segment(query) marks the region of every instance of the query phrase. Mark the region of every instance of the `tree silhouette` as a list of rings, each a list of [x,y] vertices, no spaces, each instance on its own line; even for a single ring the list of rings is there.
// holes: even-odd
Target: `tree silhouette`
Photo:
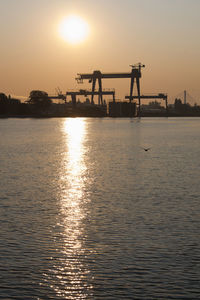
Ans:
[[[28,103],[34,106],[37,112],[44,112],[48,110],[51,105],[52,102],[50,98],[49,100],[48,94],[46,92],[37,90],[34,90],[30,92]]]

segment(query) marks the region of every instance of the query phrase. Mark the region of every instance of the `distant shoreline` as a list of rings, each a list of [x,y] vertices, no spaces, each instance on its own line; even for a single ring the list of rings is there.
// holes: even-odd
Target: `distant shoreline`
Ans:
[[[74,115],[0,115],[0,119],[8,119],[12,118],[27,119],[27,118],[32,119],[40,119],[59,118],[113,118],[111,119],[120,118],[127,118],[127,119],[131,118],[133,119],[138,118],[137,116],[133,117],[121,117],[103,116],[92,116]],[[140,118],[170,118],[177,117],[175,118],[183,117],[187,117],[185,118],[192,117],[200,117],[200,115],[182,115],[176,114],[178,115],[173,114],[163,115],[153,114],[151,115],[141,115]]]

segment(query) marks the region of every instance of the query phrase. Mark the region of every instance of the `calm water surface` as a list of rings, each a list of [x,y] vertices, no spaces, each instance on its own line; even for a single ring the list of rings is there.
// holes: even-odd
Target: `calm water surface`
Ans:
[[[101,119],[62,118],[58,119],[0,119],[0,299],[200,299],[200,140],[200,118],[161,119],[157,118],[127,119]],[[141,147],[152,147],[146,153]]]

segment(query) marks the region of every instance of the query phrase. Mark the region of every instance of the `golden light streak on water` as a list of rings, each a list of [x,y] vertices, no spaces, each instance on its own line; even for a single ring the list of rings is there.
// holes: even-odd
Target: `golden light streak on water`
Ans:
[[[92,289],[87,284],[86,276],[90,273],[87,267],[84,263],[86,255],[84,244],[85,237],[84,220],[87,215],[87,198],[85,194],[85,182],[86,178],[85,174],[87,170],[84,157],[86,152],[84,142],[87,134],[86,123],[83,118],[77,118],[75,119],[66,119],[63,124],[62,133],[65,139],[65,143],[60,174],[60,211],[58,223],[57,225],[62,228],[62,247],[58,250],[62,254],[62,258],[59,263],[55,265],[57,282],[54,289],[58,295],[68,299],[85,299],[87,296],[87,290]]]

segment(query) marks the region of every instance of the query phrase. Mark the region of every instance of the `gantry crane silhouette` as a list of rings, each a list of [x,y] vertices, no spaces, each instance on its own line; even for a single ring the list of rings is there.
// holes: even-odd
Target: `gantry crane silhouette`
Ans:
[[[48,98],[51,99],[56,99],[59,100],[57,99],[63,100],[66,104],[66,95],[63,94],[59,87],[58,87],[54,90],[56,91],[56,95],[49,95]]]
[[[91,96],[98,95],[99,95],[99,92],[95,91],[88,90],[82,89],[78,90],[80,91],[67,91],[66,93],[66,97],[69,96],[71,96],[72,106],[75,107],[76,107],[77,100],[76,99],[77,96],[83,96],[87,97],[89,95],[93,95]],[[101,93],[101,95],[112,95],[113,99],[113,102],[115,102],[115,90],[102,90]],[[102,106],[103,104],[103,99],[102,101]],[[92,102],[93,104],[95,103],[93,102]]]
[[[145,67],[146,66],[140,63],[134,65],[130,65],[131,69],[132,68],[131,72],[127,73],[123,72],[117,73],[102,73],[101,71],[97,70],[92,73],[82,73],[77,74],[78,76],[76,79],[78,83],[82,83],[84,79],[85,80],[89,80],[90,83],[92,83],[92,88],[91,103],[94,103],[94,99],[96,82],[98,81],[99,88],[98,89],[98,105],[103,105],[103,99],[102,94],[103,96],[102,83],[102,79],[125,78],[131,78],[130,89],[129,101],[131,102],[133,99],[133,93],[134,83],[136,79],[136,81],[138,98],[139,106],[139,115],[140,113],[140,84],[141,72],[141,68]]]
[[[165,101],[166,115],[168,115],[168,98],[167,94],[161,93],[160,93],[156,95],[140,95],[140,99],[140,100],[143,99],[161,99]],[[132,96],[132,100],[137,99],[139,99],[139,98],[136,94],[136,96]],[[129,96],[125,96],[125,99],[129,99],[131,97]],[[140,108],[140,104],[138,104],[139,106]]]

